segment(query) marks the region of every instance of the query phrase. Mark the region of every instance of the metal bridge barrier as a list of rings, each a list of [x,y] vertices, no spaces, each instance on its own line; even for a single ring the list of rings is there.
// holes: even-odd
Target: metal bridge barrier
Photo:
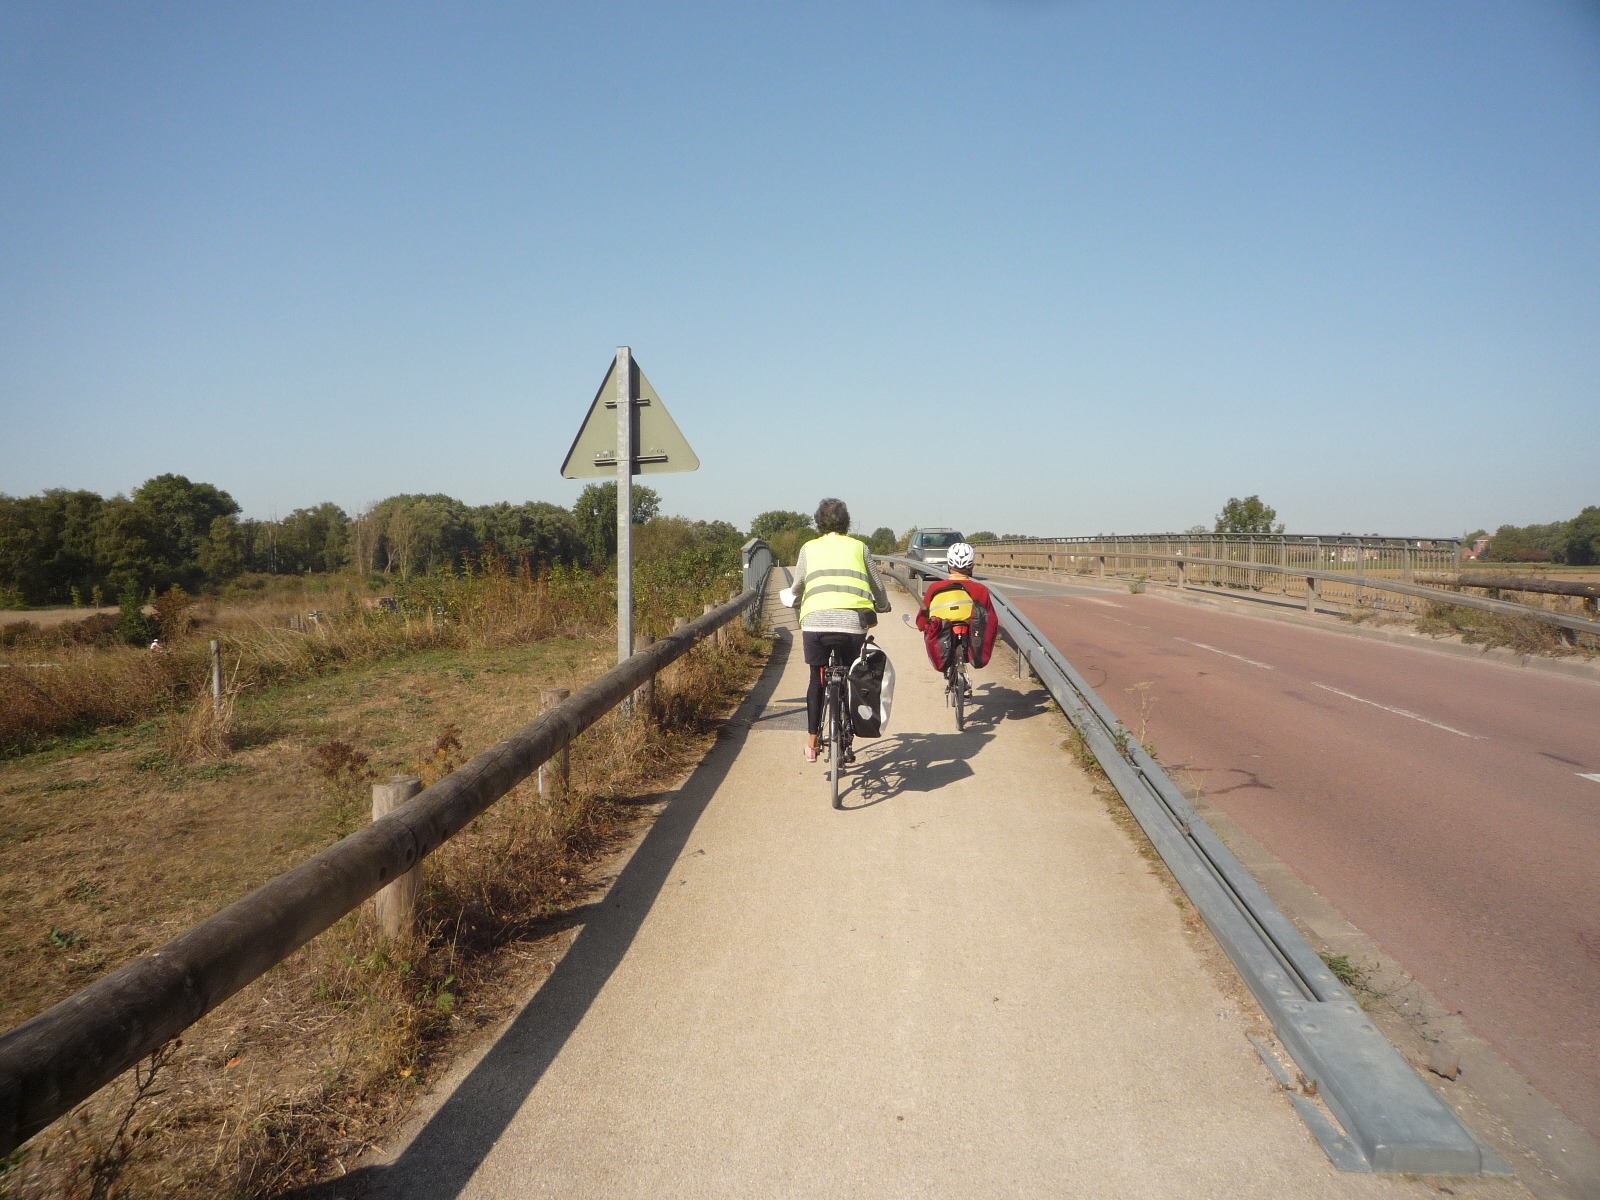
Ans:
[[[1301,934],[1200,816],[1147,750],[1119,721],[1067,660],[1013,604],[994,592],[1002,634],[1071,721],[1270,1019],[1279,1039],[1342,1126],[1342,1134],[1311,1101],[1291,1091],[1291,1099],[1334,1163],[1345,1170],[1447,1174],[1510,1174],[1504,1162],[1478,1141],[1373,1024]],[[898,573],[943,578],[947,572],[913,560],[885,557]]]
[[[1184,588],[1222,589],[1272,595],[1303,604],[1308,613],[1330,604],[1347,609],[1384,608],[1421,616],[1437,603],[1541,621],[1562,628],[1569,638],[1580,633],[1600,638],[1600,622],[1576,615],[1417,583],[1415,579],[1456,574],[1460,565],[1460,542],[1456,539],[1398,538],[1345,535],[1316,536],[1201,534],[1161,534],[1034,540],[976,544],[977,565],[986,569],[1063,576],[1135,576]]]
[[[0,1037],[0,1155],[4,1155],[173,1038],[416,865],[668,665],[688,652],[696,643],[760,604],[773,559],[767,544],[756,539],[744,547],[744,588],[736,596],[638,653],[384,817],[331,846],[155,950],[137,958]]]

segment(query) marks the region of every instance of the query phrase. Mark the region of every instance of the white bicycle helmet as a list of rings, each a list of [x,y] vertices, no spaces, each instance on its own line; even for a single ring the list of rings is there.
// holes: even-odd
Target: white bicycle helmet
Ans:
[[[973,547],[967,542],[958,542],[949,547],[947,554],[947,567],[968,572],[973,567],[975,560],[975,553]]]

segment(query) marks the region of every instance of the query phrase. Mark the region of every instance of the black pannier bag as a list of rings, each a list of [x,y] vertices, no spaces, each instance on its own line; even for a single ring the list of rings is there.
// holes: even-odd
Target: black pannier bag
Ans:
[[[990,616],[988,608],[981,604],[975,604],[969,621],[970,629],[970,662],[976,668],[986,667],[992,652],[993,645],[988,636]]]
[[[852,726],[855,736],[863,738],[877,738],[886,730],[890,715],[894,683],[894,670],[886,655],[869,634],[859,656],[848,670],[848,700]]]

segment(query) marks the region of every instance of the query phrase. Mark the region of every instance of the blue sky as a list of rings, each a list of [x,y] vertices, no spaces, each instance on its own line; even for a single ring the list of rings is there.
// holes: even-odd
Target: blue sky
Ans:
[[[83,486],[111,495],[167,470],[225,487],[253,517],[332,500],[351,510],[396,492],[445,492],[468,502],[575,499],[558,468],[618,344],[629,345],[702,460],[699,473],[651,477],[667,511],[746,524],[757,512],[843,496],[860,526],[932,524],[1049,534],[1158,531],[1209,522],[1229,496],[1260,493],[1294,532],[1431,534],[1566,518],[1600,497],[1600,5],[1591,0],[1252,3],[933,0],[924,4],[55,4],[0,3],[0,492]]]

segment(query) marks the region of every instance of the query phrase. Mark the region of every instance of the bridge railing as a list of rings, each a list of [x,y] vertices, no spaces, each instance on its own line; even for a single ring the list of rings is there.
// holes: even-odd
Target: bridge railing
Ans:
[[[1018,671],[1032,670],[1075,728],[1260,1003],[1286,1049],[1344,1127],[1343,1135],[1306,1099],[1290,1091],[1299,1112],[1337,1166],[1349,1170],[1475,1174],[1503,1169],[1382,1035],[1301,934],[1197,812],[1145,747],[1126,729],[1065,657],[1019,609],[995,592],[1002,636],[1018,654]],[[879,558],[902,576],[944,577],[945,571],[902,558]]]
[[[758,540],[744,546],[744,587],[737,595],[638,653],[384,817],[331,846],[155,950],[137,958],[0,1037],[0,1155],[5,1155],[174,1037],[414,867],[695,644],[760,605],[772,559],[771,550]]]
[[[1600,635],[1600,622],[1573,614],[1416,583],[1415,579],[1455,574],[1459,568],[1459,539],[1395,538],[1345,535],[1321,536],[1188,534],[1162,534],[1082,538],[1039,539],[976,545],[978,566],[987,570],[1042,574],[1054,577],[1128,577],[1169,584],[1178,588],[1245,593],[1302,605],[1307,612],[1385,609],[1417,616],[1426,615],[1434,605],[1451,605],[1541,621],[1574,634]]]

